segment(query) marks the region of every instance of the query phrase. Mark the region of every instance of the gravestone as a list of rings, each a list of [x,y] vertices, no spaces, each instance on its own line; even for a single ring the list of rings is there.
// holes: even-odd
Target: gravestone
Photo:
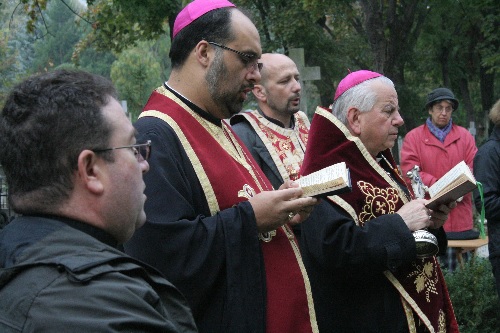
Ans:
[[[288,55],[295,63],[299,71],[302,90],[301,93],[301,102],[300,106],[302,111],[304,112],[311,118],[313,114],[309,115],[308,106],[310,101],[316,101],[315,105],[319,105],[320,101],[319,96],[314,97],[312,92],[316,92],[316,87],[309,81],[319,80],[321,79],[320,66],[308,67],[305,66],[304,49],[302,48],[291,48]],[[315,110],[315,108],[311,110],[312,114]]]

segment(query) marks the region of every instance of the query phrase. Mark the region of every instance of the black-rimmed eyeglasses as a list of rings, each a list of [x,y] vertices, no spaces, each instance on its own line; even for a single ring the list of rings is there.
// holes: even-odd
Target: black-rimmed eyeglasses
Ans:
[[[224,45],[213,42],[207,41],[205,41],[209,44],[222,48],[222,49],[230,51],[238,55],[244,64],[247,70],[252,71],[257,70],[261,70],[263,66],[263,63],[259,63],[257,57],[256,59],[256,55],[249,54],[236,50],[235,50]]]
[[[108,151],[112,150],[129,148],[132,149],[137,160],[137,161],[141,162],[143,160],[148,160],[150,156],[151,150],[151,140],[147,140],[147,142],[145,143],[131,145],[125,146],[116,147],[100,149],[93,149],[92,151],[96,153]]]

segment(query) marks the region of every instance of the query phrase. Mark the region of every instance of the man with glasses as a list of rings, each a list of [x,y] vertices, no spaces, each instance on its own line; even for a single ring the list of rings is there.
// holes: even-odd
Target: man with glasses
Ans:
[[[240,111],[249,91],[260,79],[258,60],[262,53],[258,31],[248,17],[226,0],[195,0],[187,5],[178,15],[173,26],[173,38],[170,53],[172,72],[167,82],[154,91],[135,125],[142,140],[151,140],[154,149],[150,157],[151,171],[145,176],[147,200],[145,208],[149,219],[125,246],[126,252],[158,268],[181,290],[188,300],[200,332],[317,332],[310,289],[297,244],[290,225],[303,221],[310,213],[317,200],[313,198],[300,198],[303,190],[288,182],[279,190],[275,191],[244,145],[236,136],[225,119]]]
[[[427,200],[421,199],[411,200],[405,182],[401,177],[391,151],[394,146],[399,130],[404,124],[394,83],[388,78],[378,73],[367,70],[359,70],[350,73],[340,81],[335,92],[331,109],[318,107],[312,120],[307,147],[301,171],[304,176],[341,161],[348,165],[352,187],[351,191],[328,197],[314,209],[310,218],[301,225],[301,248],[305,266],[308,271],[314,297],[319,328],[321,333],[353,332],[402,333],[440,332],[455,333],[459,331],[443,275],[434,256],[420,258],[414,231],[426,228],[436,236],[440,249],[446,246],[446,238],[442,227],[454,202],[431,211],[425,207]]]
[[[474,138],[465,128],[453,123],[452,116],[459,107],[459,103],[450,89],[441,87],[433,90],[428,94],[425,108],[429,116],[424,124],[412,130],[405,136],[401,152],[401,168],[404,175],[417,164],[420,169],[420,176],[423,183],[429,187],[463,159],[472,171],[474,157],[477,151]],[[471,239],[479,237],[479,233],[473,230],[473,218],[471,192],[459,200],[456,208],[452,210],[444,226],[448,239]],[[453,249],[449,248],[448,254],[440,257],[443,267],[454,271],[456,264],[456,259]],[[410,182],[409,178],[405,179]]]
[[[117,94],[110,81],[102,77],[84,72],[60,70],[29,78],[14,88],[7,100],[0,117],[0,162],[4,169],[9,187],[11,206],[20,216],[7,225],[0,233],[0,332],[197,332],[194,321],[185,299],[177,289],[152,268],[126,255],[118,249],[146,220],[143,207],[145,202],[143,174],[147,172],[151,142],[136,142],[136,132],[117,100]]]

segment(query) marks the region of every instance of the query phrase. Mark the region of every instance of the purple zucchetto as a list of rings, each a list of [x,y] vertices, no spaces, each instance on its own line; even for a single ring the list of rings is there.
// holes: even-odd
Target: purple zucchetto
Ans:
[[[221,8],[226,7],[236,7],[234,4],[226,0],[195,0],[190,3],[182,9],[182,10],[177,16],[174,23],[173,32],[173,38],[184,28],[203,15],[210,11]]]
[[[334,101],[338,99],[344,92],[357,85],[365,81],[378,77],[382,76],[382,74],[366,70],[361,70],[349,73],[345,78],[341,80],[335,92]]]

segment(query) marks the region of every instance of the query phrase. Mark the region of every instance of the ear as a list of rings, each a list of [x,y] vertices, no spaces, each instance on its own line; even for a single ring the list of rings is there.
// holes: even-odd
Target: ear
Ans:
[[[349,127],[353,133],[354,134],[359,136],[361,133],[361,123],[360,116],[361,112],[358,108],[351,107],[347,112],[347,120]]]
[[[103,178],[105,175],[104,161],[101,159],[99,159],[95,153],[89,150],[85,150],[80,153],[78,160],[78,180],[83,188],[92,193],[99,195],[104,191],[104,187]]]
[[[205,67],[209,67],[208,66],[210,62],[210,54],[208,50],[209,44],[205,40],[201,40],[195,47],[194,50],[196,57],[197,61]]]
[[[252,90],[252,92],[257,99],[261,101],[265,102],[266,100],[265,88],[261,85],[259,84],[255,84]]]

